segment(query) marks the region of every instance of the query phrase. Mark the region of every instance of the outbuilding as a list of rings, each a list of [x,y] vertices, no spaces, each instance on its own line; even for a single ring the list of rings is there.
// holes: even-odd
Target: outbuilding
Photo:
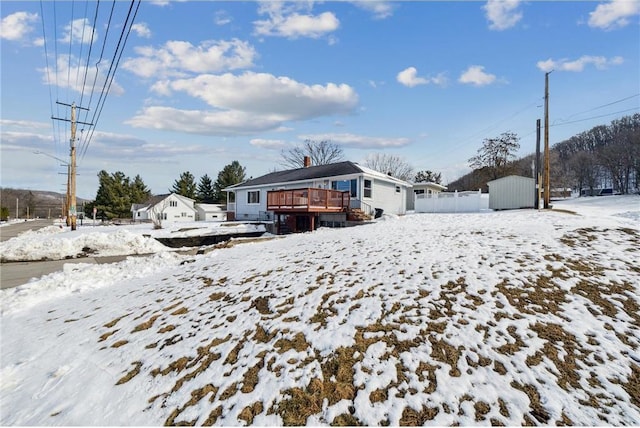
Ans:
[[[489,209],[497,210],[534,208],[536,195],[535,180],[532,178],[513,175],[505,177],[488,182],[489,192]]]

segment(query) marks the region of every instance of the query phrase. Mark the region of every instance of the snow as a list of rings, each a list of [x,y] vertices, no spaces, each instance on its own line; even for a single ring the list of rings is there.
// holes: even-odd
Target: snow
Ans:
[[[153,238],[179,238],[195,236],[203,236],[265,231],[264,225],[258,224],[225,223],[215,222],[179,222],[173,223],[165,222],[162,229],[154,229],[150,223],[142,223],[128,225],[94,226],[81,226],[74,231],[66,230],[61,224],[49,226],[35,231],[26,231],[18,237],[0,244],[1,261],[50,260],[62,260],[89,253],[93,256],[99,257],[121,255],[150,254],[176,250],[165,246]]]
[[[186,422],[202,425],[277,425],[288,424],[328,425],[332,423],[460,425],[509,424],[640,425],[637,379],[640,373],[640,196],[608,196],[554,202],[554,211],[525,210],[460,214],[412,214],[345,229],[326,229],[269,240],[251,241],[193,256],[155,246],[147,235],[192,233],[185,224],[158,232],[140,226],[86,227],[74,232],[52,228],[24,234],[0,245],[5,260],[52,258],[75,256],[86,245],[102,254],[147,254],[107,265],[75,264],[15,288],[1,291],[0,425],[157,425]]]

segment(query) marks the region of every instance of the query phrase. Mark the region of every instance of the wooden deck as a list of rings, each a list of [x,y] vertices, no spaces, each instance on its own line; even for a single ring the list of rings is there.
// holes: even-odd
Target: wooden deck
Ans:
[[[267,192],[267,210],[276,213],[335,213],[348,211],[350,204],[350,195],[348,191],[341,191],[328,189],[312,188],[303,188],[299,189],[293,189],[270,191]]]

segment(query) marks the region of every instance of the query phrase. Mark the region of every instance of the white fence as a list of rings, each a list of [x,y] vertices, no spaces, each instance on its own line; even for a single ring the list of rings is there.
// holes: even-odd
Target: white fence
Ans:
[[[483,207],[483,200],[481,190],[476,191],[456,192],[452,193],[448,192],[443,192],[435,194],[417,194],[415,201],[415,212],[422,213],[450,213],[473,212],[479,212]]]

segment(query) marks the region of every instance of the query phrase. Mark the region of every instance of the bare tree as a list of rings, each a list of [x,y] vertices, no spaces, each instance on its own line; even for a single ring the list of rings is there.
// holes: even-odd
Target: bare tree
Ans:
[[[424,171],[418,171],[413,179],[414,183],[420,183],[422,182],[427,183],[431,182],[432,183],[441,184],[442,177],[440,173],[436,173],[429,170]]]
[[[162,229],[162,221],[166,219],[165,216],[165,212],[164,212],[169,205],[169,201],[167,197],[165,199],[159,202],[152,207],[150,211],[150,218],[154,226],[154,229]]]
[[[516,133],[508,132],[504,132],[498,137],[484,140],[483,145],[478,151],[477,155],[469,159],[470,168],[477,169],[487,168],[492,180],[493,179],[501,178],[509,173],[509,168],[512,166],[511,161],[515,160],[515,153],[520,148],[519,139]]]
[[[396,155],[383,154],[379,153],[374,153],[376,154],[369,155],[363,164],[367,167],[399,179],[407,181],[412,179],[414,176],[414,169],[409,163],[402,158]]]
[[[344,156],[343,149],[338,145],[326,140],[319,141],[309,140],[305,140],[304,144],[286,150],[282,150],[282,159],[281,164],[286,168],[294,169],[304,167],[304,160],[305,156],[309,156],[311,161],[311,165],[326,165],[344,160]]]

